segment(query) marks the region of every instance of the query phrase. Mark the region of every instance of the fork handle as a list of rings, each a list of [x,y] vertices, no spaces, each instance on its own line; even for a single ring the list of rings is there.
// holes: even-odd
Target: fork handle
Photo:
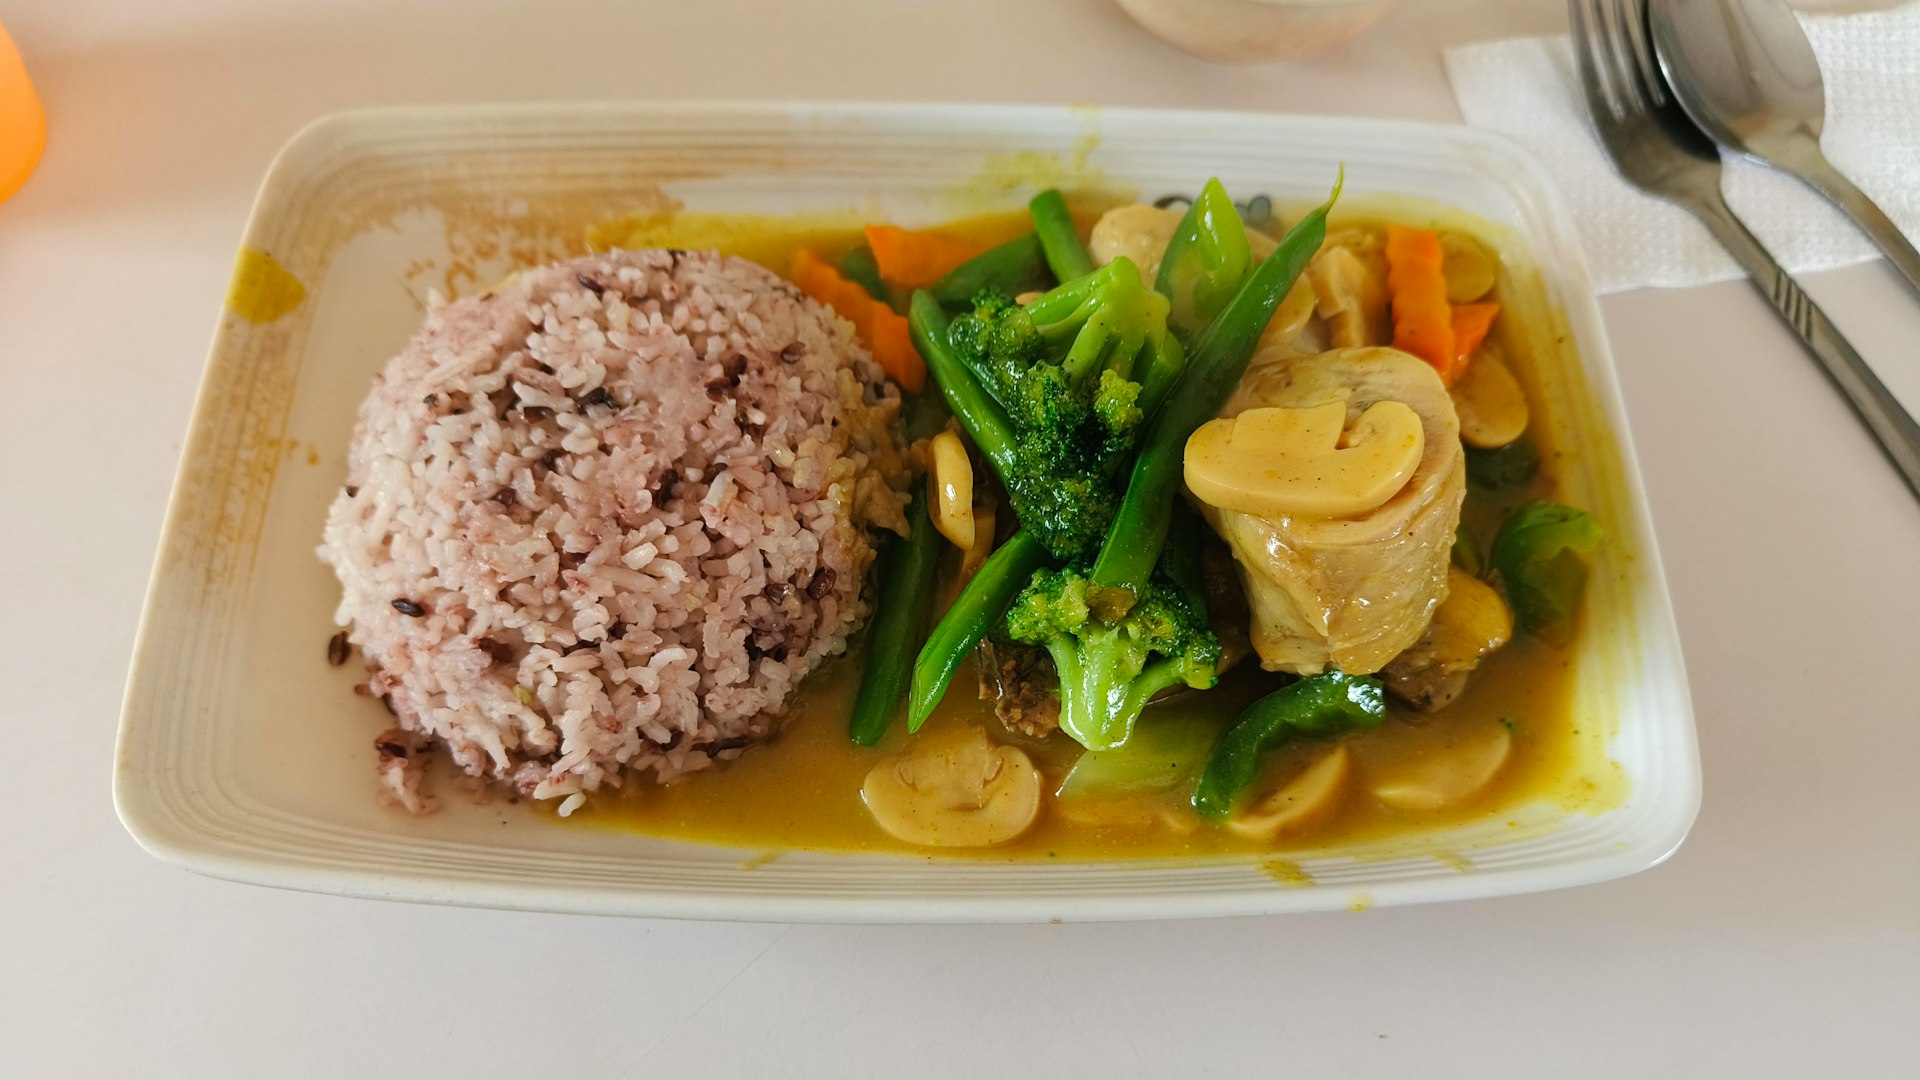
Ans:
[[[1916,294],[1920,294],[1920,254],[1876,203],[1827,160],[1816,142],[1809,138],[1793,151],[1776,155],[1772,162],[1790,172],[1824,195],[1851,218],[1855,223],[1880,249]]]
[[[1920,427],[1822,311],[1773,258],[1716,193],[1714,197],[1689,200],[1686,204],[1734,257],[1780,315],[1789,324],[1876,439],[1916,496],[1920,498]]]

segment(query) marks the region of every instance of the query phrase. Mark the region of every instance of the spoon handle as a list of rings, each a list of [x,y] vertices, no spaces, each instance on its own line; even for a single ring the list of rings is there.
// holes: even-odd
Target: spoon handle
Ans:
[[[1920,295],[1920,254],[1876,203],[1828,161],[1816,143],[1809,139],[1795,152],[1779,156],[1771,162],[1798,177],[1825,196],[1851,218],[1880,249],[1905,279],[1916,295]]]
[[[1798,336],[1874,436],[1916,497],[1920,499],[1920,427],[1816,304],[1803,291],[1734,214],[1717,189],[1707,196],[1691,199],[1685,203],[1743,267],[1753,282]]]

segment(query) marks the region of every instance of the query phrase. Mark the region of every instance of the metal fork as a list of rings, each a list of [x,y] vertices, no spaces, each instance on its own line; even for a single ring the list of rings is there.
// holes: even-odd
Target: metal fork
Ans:
[[[1644,0],[1569,0],[1574,50],[1596,129],[1620,174],[1640,189],[1684,207],[1701,220],[1800,338],[1878,441],[1916,496],[1920,498],[1920,427],[1833,325],[1731,211],[1722,193],[1719,149],[1686,116],[1668,88],[1653,53]]]

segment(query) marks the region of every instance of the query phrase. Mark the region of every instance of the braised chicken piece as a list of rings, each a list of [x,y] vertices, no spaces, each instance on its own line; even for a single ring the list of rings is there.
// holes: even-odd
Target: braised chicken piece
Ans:
[[[1209,523],[1234,551],[1250,606],[1252,643],[1266,669],[1309,675],[1332,669],[1355,675],[1376,672],[1419,639],[1445,595],[1450,552],[1465,492],[1464,461],[1453,404],[1435,369],[1414,357],[1388,348],[1344,349],[1305,357],[1263,348],[1218,419],[1201,428],[1187,446],[1187,482]]]

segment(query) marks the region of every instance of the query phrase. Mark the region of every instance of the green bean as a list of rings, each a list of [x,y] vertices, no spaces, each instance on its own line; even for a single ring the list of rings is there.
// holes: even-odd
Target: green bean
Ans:
[[[1216,416],[1240,380],[1271,317],[1325,239],[1327,213],[1340,194],[1337,182],[1332,197],[1288,231],[1274,252],[1251,274],[1223,311],[1201,332],[1190,353],[1185,370],[1143,438],[1122,503],[1094,568],[1091,582],[1099,590],[1124,590],[1133,597],[1140,596],[1165,544],[1172,506],[1182,482],[1185,444],[1196,428]]]
[[[1003,479],[1016,475],[1016,447],[1011,424],[994,398],[948,345],[949,319],[931,291],[921,290],[914,292],[908,315],[913,341],[956,418]]]
[[[926,641],[914,666],[909,701],[908,731],[918,731],[941,701],[956,670],[1002,616],[1013,599],[1047,561],[1045,546],[1025,531],[1015,532],[989,557],[955,599]]]
[[[1048,270],[1040,239],[1033,233],[1028,233],[985,252],[951,271],[928,290],[939,304],[946,307],[968,306],[980,292],[991,288],[1013,296],[1026,291],[1043,288],[1048,284]]]
[[[1212,750],[1191,801],[1202,817],[1221,820],[1231,812],[1235,800],[1257,777],[1262,758],[1268,750],[1295,738],[1332,736],[1352,729],[1377,727],[1385,718],[1384,686],[1378,679],[1332,672],[1299,680],[1254,702],[1235,720]]]
[[[1058,281],[1063,284],[1092,273],[1095,267],[1079,237],[1078,231],[1061,193],[1056,189],[1049,189],[1032,198],[1029,208],[1047,263]]]
[[[918,486],[908,510],[909,536],[892,541],[884,554],[874,604],[875,612],[868,633],[868,654],[850,720],[850,738],[863,747],[877,744],[890,726],[906,694],[914,656],[926,634],[935,597],[935,576],[941,540],[931,521],[923,485]]]

